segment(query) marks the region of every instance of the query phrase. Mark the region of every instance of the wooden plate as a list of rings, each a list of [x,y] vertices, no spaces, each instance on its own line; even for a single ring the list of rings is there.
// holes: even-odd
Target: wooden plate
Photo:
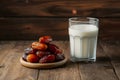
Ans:
[[[30,68],[44,68],[42,69],[53,68],[58,67],[63,65],[67,62],[67,58],[65,56],[65,59],[61,61],[52,63],[42,63],[44,64],[38,63],[32,63],[24,61],[21,57],[20,59],[20,63],[24,66]]]

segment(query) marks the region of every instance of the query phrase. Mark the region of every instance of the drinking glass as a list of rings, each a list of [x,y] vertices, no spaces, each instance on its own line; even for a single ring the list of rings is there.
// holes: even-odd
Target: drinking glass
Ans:
[[[70,47],[70,57],[71,61],[75,62],[80,61],[90,61],[95,62],[96,60],[96,49],[97,45],[98,29],[99,29],[98,26],[99,20],[97,18],[87,17],[72,17],[74,18],[69,18],[69,27],[68,32],[69,30]]]

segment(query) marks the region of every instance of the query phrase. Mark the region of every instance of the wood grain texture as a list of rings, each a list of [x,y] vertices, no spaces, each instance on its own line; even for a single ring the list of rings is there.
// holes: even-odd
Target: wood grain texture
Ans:
[[[0,33],[1,39],[6,40],[4,39],[9,40],[11,39],[12,40],[16,39],[14,40],[31,39],[36,39],[40,37],[38,36],[46,35],[50,35],[54,37],[52,38],[64,39],[68,39],[66,38],[67,36],[67,30],[68,26],[67,19],[51,18],[12,18],[14,19],[9,18],[7,19],[1,19],[0,24],[1,25],[0,28],[1,35]]]
[[[54,0],[8,0],[10,1],[6,0],[0,0],[0,5],[1,3],[0,8],[1,6],[0,11],[0,16],[3,17],[3,16],[6,17],[12,17],[19,16],[17,17],[24,16],[65,16],[63,17],[70,16],[86,16],[103,17],[120,17],[120,1],[118,0],[100,0],[102,1],[96,0],[91,0],[93,1],[87,0],[62,0],[58,1]],[[77,12],[77,14],[76,15],[71,11],[76,10]]]
[[[52,69],[32,69],[24,67],[20,64],[19,59],[22,55],[24,49],[30,46],[30,44],[34,41],[0,41],[0,80],[37,80],[69,80],[67,79],[72,80],[119,80],[120,76],[120,62],[118,57],[113,56],[114,54],[113,55],[114,50],[117,52],[119,52],[119,41],[115,43],[113,42],[108,42],[107,44],[100,41],[100,44],[98,44],[97,53],[97,61],[94,63],[81,63],[83,62],[77,63],[73,63],[69,60],[67,64],[61,67]],[[70,57],[69,52],[70,54],[69,42],[67,41],[54,41],[53,43],[60,47],[60,48],[64,49],[64,53],[68,58]],[[108,54],[109,52],[110,54],[110,55]],[[101,45],[102,44],[104,45]]]
[[[42,80],[40,79],[45,80],[81,80],[80,75],[80,73],[78,69],[78,64],[77,63],[73,63],[69,60],[67,64],[64,66],[59,68],[46,70],[40,70],[39,75],[39,76],[38,80]],[[69,45],[68,41],[58,41],[60,42],[57,41],[53,43],[57,45],[64,50],[64,52],[65,56],[69,58],[69,46],[67,45]]]
[[[120,28],[119,26],[120,24],[120,0],[91,0],[93,1],[87,0],[62,0],[58,1],[54,0],[8,0],[0,0],[0,32],[1,32],[0,36],[0,40],[34,40],[40,36],[45,35],[49,35],[53,36],[55,40],[68,40],[68,18],[71,17],[78,16],[82,16],[86,17],[87,16],[96,17],[100,19],[100,26],[99,39],[104,40],[120,40],[120,31],[119,32]]]
[[[120,48],[119,50],[120,46],[120,42],[118,41],[103,41],[105,42],[101,42],[101,46],[102,46],[105,53],[110,59],[111,57],[111,61],[112,60],[120,61],[120,54],[119,56],[120,52]]]
[[[54,40],[67,40],[69,39],[68,32],[68,18],[0,18],[0,32],[1,32],[0,36],[0,40],[35,40],[39,38],[41,36],[46,35],[50,35],[52,36]],[[99,39],[104,40],[120,40],[120,37],[117,36],[120,36],[120,30],[119,32],[120,28],[119,26],[120,24],[120,19],[118,18],[99,18],[100,20],[100,24],[99,29],[100,27],[99,34]]]
[[[36,80],[37,78],[38,70],[29,69],[22,66],[21,65],[19,61],[20,57],[21,56],[22,56],[24,49],[26,46],[23,46],[26,44],[27,46],[29,45],[25,43],[23,41],[19,42],[18,42],[11,44],[8,43],[7,46],[2,46],[4,49],[1,51],[7,51],[6,55],[2,58],[1,54],[2,55],[6,52],[2,52],[0,55],[0,59],[3,59],[1,60],[0,60],[2,65],[3,63],[4,65],[4,66],[0,68],[0,72],[1,72],[0,76],[0,80],[31,80],[35,79]],[[15,47],[10,47],[13,46]]]
[[[2,72],[2,68],[5,67],[5,64],[3,63],[2,62],[8,53],[10,49],[12,49],[14,47],[14,43],[16,42],[11,42],[7,41],[5,42],[1,41],[0,44],[0,66],[1,70],[0,68],[0,74],[4,73]],[[9,44],[11,45],[8,45]],[[6,49],[7,49],[7,50],[6,51]],[[3,55],[3,53],[4,53],[4,54]]]
[[[120,36],[120,26],[119,28],[120,24],[120,18],[109,18],[105,19],[107,18],[103,18],[99,20],[101,21],[98,23],[100,23],[99,26],[99,36],[101,40],[107,40],[105,41],[110,40],[120,40],[120,37],[117,36]]]
[[[108,58],[104,53],[100,45],[98,45],[97,52],[97,59],[96,63],[90,63],[84,64],[86,63],[80,63],[79,65],[79,70],[80,68],[79,72],[80,70],[82,80],[118,80],[115,74],[111,64],[110,63],[110,59],[108,59]]]
[[[105,42],[101,42],[101,44],[106,55],[111,59],[111,63],[113,66],[114,71],[118,79],[120,79],[120,42],[118,41],[111,42],[107,41]]]

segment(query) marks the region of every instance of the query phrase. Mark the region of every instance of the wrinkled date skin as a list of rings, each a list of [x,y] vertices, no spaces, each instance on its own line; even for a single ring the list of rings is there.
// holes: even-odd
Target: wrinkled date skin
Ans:
[[[43,43],[35,42],[32,43],[32,48],[35,49],[39,50],[43,50],[43,51],[47,49],[47,45]]]
[[[51,43],[52,39],[52,37],[50,36],[43,36],[41,37],[40,37],[38,42],[34,42],[32,43],[30,48],[26,48],[24,53],[22,57],[23,60],[28,62],[35,63],[50,63],[60,61],[64,59],[65,58],[63,53],[62,49],[61,49],[57,46],[55,44]]]

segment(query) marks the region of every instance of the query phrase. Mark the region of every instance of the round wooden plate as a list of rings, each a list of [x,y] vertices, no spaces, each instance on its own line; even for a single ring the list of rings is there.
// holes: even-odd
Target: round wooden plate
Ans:
[[[44,68],[42,69],[53,68],[58,67],[63,65],[67,62],[67,58],[65,56],[65,59],[61,61],[52,63],[42,63],[44,64],[38,63],[32,63],[24,61],[21,57],[20,59],[20,63],[24,66],[30,68]]]

